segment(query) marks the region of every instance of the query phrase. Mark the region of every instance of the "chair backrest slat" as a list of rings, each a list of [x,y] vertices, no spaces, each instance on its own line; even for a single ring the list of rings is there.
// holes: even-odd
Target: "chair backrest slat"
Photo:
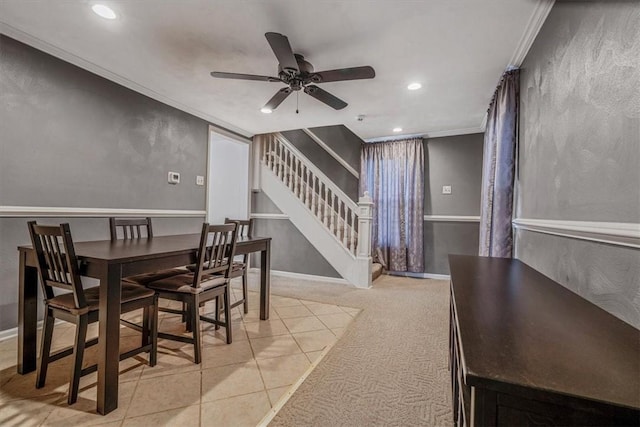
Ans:
[[[225,218],[225,224],[234,222],[238,224],[238,229],[237,234],[238,236],[251,237],[253,236],[254,218],[251,218],[247,220],[242,220],[227,218]]]
[[[237,235],[245,237],[253,237],[254,219],[252,218],[245,220],[238,220],[229,218],[225,218],[225,224],[232,223],[237,223],[238,227]],[[239,257],[246,266],[248,259],[248,254],[245,254]]]
[[[80,309],[86,307],[86,301],[79,273],[78,263],[74,248],[69,225],[65,223],[58,226],[39,226],[34,220],[28,223],[31,240],[36,254],[38,274],[45,298],[50,299],[55,296],[53,288],[63,289],[72,292],[76,308]]]
[[[111,217],[109,219],[111,240],[118,240],[118,231],[120,229],[124,240],[148,237],[153,237],[153,231],[150,217],[129,219],[125,218],[117,218]]]
[[[237,233],[237,224],[233,223],[221,225],[211,225],[204,223],[203,225],[194,280],[192,286],[197,287],[205,276],[216,273],[224,272],[225,277],[229,278],[232,269],[236,243]]]

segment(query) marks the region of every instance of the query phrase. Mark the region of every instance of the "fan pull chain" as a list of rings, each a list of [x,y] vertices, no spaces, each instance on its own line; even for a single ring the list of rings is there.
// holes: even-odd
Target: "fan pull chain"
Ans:
[[[299,91],[296,91],[296,114],[299,114],[299,108],[298,110],[299,104]]]

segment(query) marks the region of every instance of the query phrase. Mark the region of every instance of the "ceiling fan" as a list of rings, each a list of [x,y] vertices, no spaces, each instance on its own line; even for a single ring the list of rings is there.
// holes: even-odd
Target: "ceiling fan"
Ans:
[[[222,72],[211,72],[211,77],[284,83],[289,86],[279,90],[265,105],[262,109],[263,112],[270,112],[275,109],[294,91],[303,91],[314,98],[337,110],[345,108],[348,104],[330,93],[315,85],[320,83],[375,78],[375,70],[370,66],[366,66],[347,68],[316,72],[311,64],[305,60],[301,54],[294,54],[287,37],[281,34],[273,32],[267,32],[265,36],[279,63],[278,68],[278,77]]]

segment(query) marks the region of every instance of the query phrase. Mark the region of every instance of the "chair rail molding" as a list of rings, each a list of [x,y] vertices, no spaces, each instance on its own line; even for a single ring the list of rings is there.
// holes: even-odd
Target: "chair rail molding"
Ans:
[[[602,243],[635,248],[640,248],[640,223],[600,222],[539,219],[517,218],[512,221],[513,227],[523,230],[534,232]]]
[[[349,172],[354,176],[359,179],[359,173],[321,139],[314,132],[309,129],[303,128],[302,131],[321,147],[332,157],[337,161]]]
[[[258,219],[283,220],[288,220],[290,219],[289,215],[281,213],[251,213],[249,218]]]
[[[448,215],[424,215],[424,221],[433,222],[480,222],[480,216],[470,216]]]
[[[22,206],[0,206],[0,217],[59,217],[63,218],[70,217],[134,217],[138,216],[143,217],[202,217],[206,216],[206,210],[176,210],[154,209],[135,209],[113,208],[62,207]]]

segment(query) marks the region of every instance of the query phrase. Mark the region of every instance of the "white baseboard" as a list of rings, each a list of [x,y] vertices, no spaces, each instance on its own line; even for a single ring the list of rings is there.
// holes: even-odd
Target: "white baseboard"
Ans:
[[[272,275],[282,277],[295,278],[304,280],[317,281],[350,285],[348,281],[342,278],[312,275],[300,273],[275,270],[270,270]],[[258,274],[260,273],[260,268],[253,267],[249,270]]]
[[[480,222],[480,216],[470,216],[448,215],[424,215],[424,221],[435,222]]]
[[[18,329],[19,328],[15,327],[13,328],[1,331],[0,332],[0,342],[16,337],[18,334]],[[37,322],[37,330],[41,330],[43,325],[43,321],[41,320]],[[57,325],[61,323],[68,323],[60,320],[56,320],[55,324]]]
[[[397,276],[417,278],[433,279],[440,280],[450,280],[450,275],[439,274],[429,273],[420,273],[406,272],[388,271],[387,274]]]

